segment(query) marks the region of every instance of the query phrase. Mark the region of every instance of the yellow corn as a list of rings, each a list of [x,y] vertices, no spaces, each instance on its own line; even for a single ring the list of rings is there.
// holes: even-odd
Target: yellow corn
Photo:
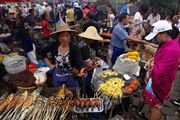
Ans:
[[[139,52],[135,51],[133,52],[128,52],[128,56],[139,56]]]

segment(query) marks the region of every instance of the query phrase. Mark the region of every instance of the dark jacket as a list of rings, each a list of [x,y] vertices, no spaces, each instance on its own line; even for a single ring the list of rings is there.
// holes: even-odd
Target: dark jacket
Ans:
[[[69,59],[71,63],[71,66],[75,68],[80,69],[83,67],[83,60],[82,55],[80,49],[76,46],[74,44],[70,43],[70,52]],[[59,45],[56,41],[56,43],[52,43],[52,44],[46,47],[42,50],[42,54],[43,58],[46,58],[47,57],[47,53],[51,52],[52,59],[53,65],[55,62],[55,57],[58,53],[58,49]]]
[[[74,16],[78,17],[75,19],[78,21],[82,19],[83,17],[83,12],[81,8],[79,7],[75,7],[74,10]]]
[[[26,53],[32,51],[33,51],[33,41],[29,34],[27,29],[25,28],[24,23],[25,21],[23,17],[21,15],[18,22],[18,23],[16,27],[17,27],[17,31],[16,35],[17,39],[21,41],[21,45],[23,49],[23,51],[24,49]]]

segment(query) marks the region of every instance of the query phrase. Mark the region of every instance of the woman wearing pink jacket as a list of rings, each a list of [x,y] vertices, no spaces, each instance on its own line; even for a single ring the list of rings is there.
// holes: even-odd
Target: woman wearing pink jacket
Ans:
[[[148,119],[151,120],[160,120],[161,116],[161,106],[162,108],[164,102],[169,98],[174,81],[175,81],[176,75],[180,61],[180,41],[178,37],[177,39],[178,33],[173,28],[170,22],[164,20],[160,20],[152,25],[154,27],[152,32],[144,39],[149,40],[150,40],[154,38],[160,43],[160,46],[156,54],[152,59],[148,61],[145,67],[148,71],[148,76],[147,83],[143,91],[143,98],[145,103],[149,105],[150,109]]]

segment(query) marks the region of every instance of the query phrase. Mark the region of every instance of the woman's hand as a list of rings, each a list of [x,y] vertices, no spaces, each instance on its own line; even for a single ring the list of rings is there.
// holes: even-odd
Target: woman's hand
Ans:
[[[72,76],[77,76],[85,79],[86,78],[88,74],[86,69],[84,68],[81,69],[79,73],[79,70],[75,68],[73,68],[72,72]]]
[[[95,58],[95,61],[94,59],[92,65],[94,68],[102,66],[101,65],[101,59],[99,58]]]
[[[84,68],[83,67],[80,71],[80,76],[84,79],[87,77],[88,73],[86,69]]]
[[[51,70],[55,68],[55,65],[51,63],[49,59],[47,58],[44,59],[44,60],[50,68]]]
[[[72,76],[79,76],[79,70],[75,68],[73,68],[72,72]]]
[[[148,61],[145,65],[144,68],[149,71],[151,69],[152,69],[154,63],[154,59],[153,58],[149,60]]]
[[[55,65],[51,64],[47,66],[51,67],[50,68],[50,69],[54,69],[55,67]]]

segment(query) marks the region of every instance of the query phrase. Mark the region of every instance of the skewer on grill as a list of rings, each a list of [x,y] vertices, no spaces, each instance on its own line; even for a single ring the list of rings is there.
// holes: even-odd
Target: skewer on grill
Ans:
[[[89,99],[90,98],[86,99],[85,104],[87,112],[91,104],[91,100]]]

